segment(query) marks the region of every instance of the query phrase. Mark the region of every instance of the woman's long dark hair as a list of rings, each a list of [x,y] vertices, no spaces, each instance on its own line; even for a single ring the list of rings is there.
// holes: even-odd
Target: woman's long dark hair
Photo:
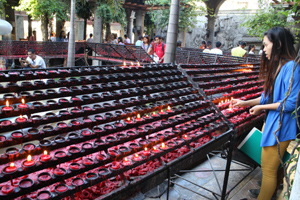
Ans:
[[[260,75],[259,73],[260,78],[265,80],[264,85],[264,91],[266,95],[272,91],[274,82],[276,77],[280,70],[279,67],[281,68],[285,63],[296,58],[297,55],[294,46],[294,38],[290,31],[282,27],[275,27],[264,33],[264,34],[273,44],[272,50],[269,61],[264,51],[261,58],[260,71]]]
[[[148,35],[145,35],[144,38],[147,38],[148,42],[147,43],[148,45],[152,44],[150,42],[150,39]],[[144,41],[143,42],[145,45]]]
[[[62,37],[63,32],[64,32],[66,31],[61,31],[59,35],[59,38],[62,39],[63,35]]]

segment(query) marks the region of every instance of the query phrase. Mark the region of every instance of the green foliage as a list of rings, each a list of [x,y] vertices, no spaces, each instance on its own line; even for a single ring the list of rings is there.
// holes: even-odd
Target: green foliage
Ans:
[[[83,1],[77,1],[76,4],[76,14],[79,18],[88,19],[92,16],[93,12],[93,10],[92,12],[93,7],[89,2]]]
[[[147,35],[151,35],[151,30],[154,29],[155,25],[154,21],[152,21],[151,14],[150,15],[147,11],[145,14],[144,25],[147,29]]]
[[[102,18],[104,24],[110,23],[113,22],[117,22],[124,26],[126,25],[126,17],[125,10],[117,0],[117,3],[113,0],[109,1],[107,1],[99,2],[96,10],[96,14]],[[113,4],[116,3],[115,6],[112,6],[109,2]]]
[[[5,12],[5,4],[8,2],[5,0],[0,0],[0,15],[3,15]]]
[[[206,8],[205,8],[201,6],[197,6],[196,2],[201,2],[201,0],[181,0],[180,3],[181,3],[180,7],[179,20],[179,30],[182,31],[187,29],[194,28],[197,23],[197,16],[200,16],[206,14]],[[158,27],[163,28],[167,26],[168,25],[170,12],[171,0],[149,0],[145,2],[150,5],[159,5],[163,7],[163,9],[161,10],[157,10],[151,11],[151,15],[152,21],[157,23]]]
[[[49,18],[52,18],[55,14],[57,18],[57,19],[62,20],[67,19],[67,12],[69,8],[66,3],[63,2],[65,1],[55,0],[20,0],[20,5],[14,9],[21,11],[24,11],[34,19],[38,20],[45,16]]]

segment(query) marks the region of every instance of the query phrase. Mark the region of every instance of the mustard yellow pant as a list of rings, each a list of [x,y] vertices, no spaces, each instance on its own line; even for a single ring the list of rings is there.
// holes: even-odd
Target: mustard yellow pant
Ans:
[[[280,162],[278,154],[278,150],[277,145],[273,145],[275,146],[263,147],[262,150],[261,159],[262,179],[262,183],[260,193],[258,197],[258,200],[270,200],[276,188],[277,184],[277,173],[280,163]],[[282,158],[290,142],[290,140],[288,141],[280,142],[280,154]]]

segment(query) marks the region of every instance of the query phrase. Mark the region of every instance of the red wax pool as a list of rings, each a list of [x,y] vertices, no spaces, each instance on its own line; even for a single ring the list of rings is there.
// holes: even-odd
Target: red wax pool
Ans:
[[[157,147],[153,147],[152,150],[152,152],[157,153],[159,152],[159,149]]]
[[[90,119],[84,119],[82,120],[86,123],[89,123],[93,121]]]
[[[59,123],[58,126],[60,128],[66,128],[67,126],[67,124],[65,123]]]
[[[150,156],[151,155],[150,150],[149,151],[147,147],[146,146],[143,152],[143,155],[146,156]]]
[[[51,176],[48,174],[43,174],[38,176],[39,180],[43,181],[47,181],[51,179]]]
[[[10,106],[6,106],[2,108],[2,111],[6,112],[14,110],[12,109],[14,108]]]
[[[4,142],[6,139],[6,137],[4,136],[0,136],[0,142]]]
[[[76,179],[75,178],[72,182],[72,184],[76,186],[80,186],[84,184],[84,181],[80,178]]]
[[[18,108],[23,109],[29,108],[30,107],[26,104],[20,104],[19,103]]]
[[[154,112],[150,114],[153,116],[156,117],[158,116],[158,114]]]
[[[33,185],[33,181],[26,179],[28,180],[25,179],[21,181],[20,180],[19,186],[22,188],[28,188],[32,186]]]
[[[26,150],[32,150],[36,147],[32,144],[27,144],[23,146],[23,149]]]
[[[91,134],[91,132],[87,130],[85,130],[81,132],[83,134],[81,135],[87,136]]]
[[[14,188],[14,187],[10,185],[6,185],[1,188],[1,192],[4,194],[8,194],[12,192]]]
[[[71,121],[72,125],[80,125],[80,122],[78,121],[72,121],[72,123]]]
[[[69,168],[70,166],[70,169],[75,170],[76,170],[80,169],[80,165],[76,164],[77,163],[73,164],[74,163],[70,164]]]
[[[54,171],[54,174],[60,176],[64,175],[66,173],[65,170],[64,170],[60,168],[56,168]]]
[[[4,168],[4,172],[8,173],[12,173],[16,171],[17,171],[17,169],[14,165],[14,163],[11,163],[10,166]]]
[[[111,168],[116,170],[120,168],[120,162],[116,161],[113,161],[111,165]]]
[[[122,165],[126,166],[131,165],[131,164],[130,160],[126,157],[125,157],[122,162]]]
[[[139,161],[143,160],[142,156],[141,156],[136,153],[133,158],[134,161]]]
[[[7,126],[11,124],[11,121],[7,120],[5,120],[1,122],[1,126]]]
[[[47,151],[44,151],[44,156],[43,154],[40,158],[41,161],[46,162],[51,160],[51,156],[47,154]]]
[[[35,165],[35,161],[33,160],[32,159],[31,155],[28,155],[27,160],[23,162],[23,166],[26,167],[30,167]]]
[[[38,198],[41,200],[51,199],[50,198],[50,194],[47,192],[41,192],[40,194],[39,192]]]
[[[94,163],[89,159],[84,159],[83,162],[83,164],[88,165],[90,165]]]
[[[55,157],[60,158],[62,158],[66,156],[66,153],[62,151],[57,152],[55,153]]]
[[[61,192],[60,193],[64,192],[68,190],[68,187],[64,185],[57,185],[59,186],[55,186],[57,187],[55,188],[57,192]]]
[[[83,144],[83,146],[84,149],[88,149],[92,148],[92,145],[90,143],[87,143]]]
[[[15,138],[22,138],[23,136],[23,134],[19,132],[14,132],[16,133],[12,133],[12,137]]]
[[[121,123],[115,123],[114,125],[117,127],[123,127],[123,124]]]

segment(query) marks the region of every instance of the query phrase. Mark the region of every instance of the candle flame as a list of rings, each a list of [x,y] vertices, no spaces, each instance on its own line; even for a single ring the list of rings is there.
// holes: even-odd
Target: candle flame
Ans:
[[[128,158],[126,156],[124,159],[125,162],[128,162]]]
[[[162,108],[160,112],[163,112]]]
[[[138,158],[140,156],[136,153],[135,152],[135,157]]]
[[[28,155],[27,160],[27,161],[31,161],[32,159],[31,155]]]
[[[47,151],[45,149],[43,153],[45,155],[47,155]]]
[[[148,150],[146,146],[144,150],[147,151]]]
[[[130,117],[129,118],[128,116],[127,121],[130,121]]]
[[[138,61],[137,65],[140,66],[140,63]]]
[[[13,162],[11,164],[10,162],[10,167],[14,167],[15,166]]]
[[[161,146],[163,148],[165,148],[165,143],[162,143]]]
[[[231,97],[231,100],[233,100],[233,97]]]
[[[8,108],[9,104],[8,99],[6,102],[6,105]]]
[[[153,150],[156,150],[156,147],[153,147]]]
[[[169,106],[168,105],[167,110],[171,110],[171,107]]]
[[[132,67],[134,65],[132,61],[131,63]]]
[[[24,99],[21,100],[23,105],[24,103],[25,105],[25,100]]]
[[[123,65],[126,66],[126,62],[124,60]]]
[[[20,115],[20,119],[23,119],[23,117],[24,116]]]
[[[149,117],[148,113],[147,115],[146,113],[146,117]]]
[[[137,118],[141,118],[140,114],[137,114]]]
[[[223,105],[223,100],[221,102]]]

